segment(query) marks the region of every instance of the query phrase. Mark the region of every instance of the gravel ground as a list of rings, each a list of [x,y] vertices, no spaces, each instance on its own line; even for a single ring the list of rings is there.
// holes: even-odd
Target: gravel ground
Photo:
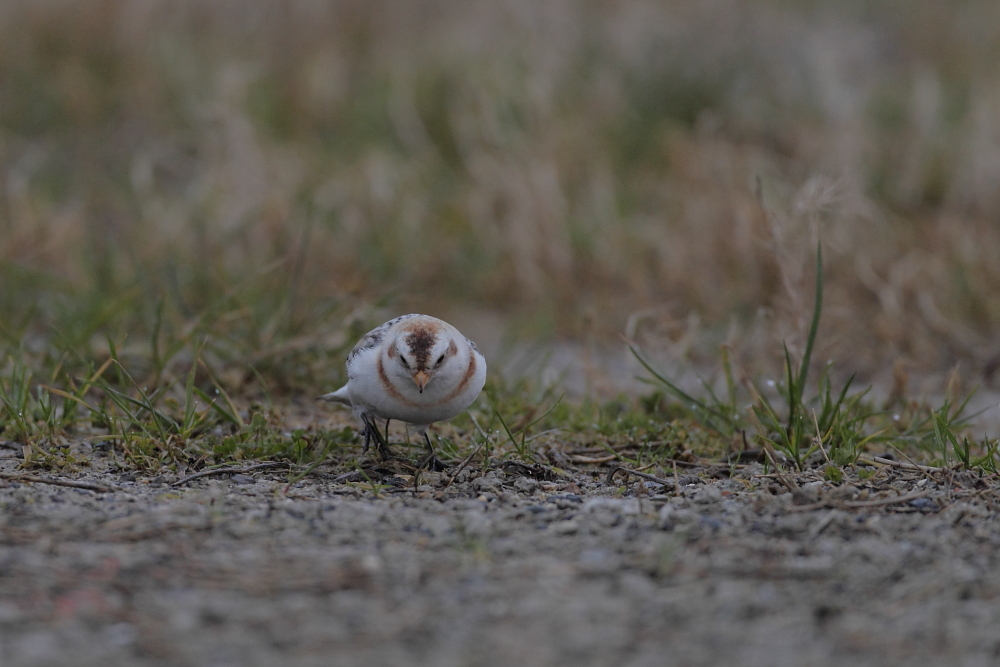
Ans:
[[[720,467],[689,468],[660,483],[633,477],[623,495],[620,474],[608,485],[606,468],[543,482],[521,465],[487,471],[464,469],[449,486],[449,474],[426,474],[416,489],[406,477],[389,476],[377,496],[369,483],[344,482],[337,469],[312,475],[286,491],[286,474],[272,469],[201,478],[177,486],[173,477],[145,478],[91,472],[71,478],[115,487],[104,492],[0,478],[0,664],[6,666],[65,665],[725,665],[846,665],[917,664],[990,665],[1000,662],[1000,499],[997,479],[954,470],[930,473],[887,465],[864,482],[852,477],[834,486],[809,473],[780,480],[753,463],[727,478]]]

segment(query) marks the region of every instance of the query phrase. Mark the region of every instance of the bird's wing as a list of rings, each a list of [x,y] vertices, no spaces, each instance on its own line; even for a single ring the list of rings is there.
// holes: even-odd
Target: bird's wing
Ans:
[[[373,329],[363,336],[354,347],[349,354],[347,358],[348,363],[363,351],[380,345],[387,332],[396,324],[403,320],[419,316],[416,314],[408,314],[392,319]]]
[[[477,345],[472,340],[467,337],[463,336],[463,337],[468,344],[475,353],[481,355],[481,353]]]

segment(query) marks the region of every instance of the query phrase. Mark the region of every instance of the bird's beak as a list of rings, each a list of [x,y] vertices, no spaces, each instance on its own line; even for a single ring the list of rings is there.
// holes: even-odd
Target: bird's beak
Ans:
[[[417,370],[413,375],[413,380],[421,394],[430,378],[429,374],[423,370]]]

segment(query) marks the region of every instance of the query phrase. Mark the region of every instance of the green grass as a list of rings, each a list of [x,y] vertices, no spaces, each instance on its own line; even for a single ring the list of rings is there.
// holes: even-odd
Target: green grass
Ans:
[[[352,430],[286,428],[288,405],[343,382],[343,354],[367,328],[399,312],[490,314],[522,340],[607,342],[636,320],[635,343],[656,387],[645,397],[563,399],[540,380],[507,383],[492,377],[487,400],[436,433],[436,447],[449,460],[552,462],[563,449],[643,467],[693,455],[718,460],[747,443],[783,454],[793,467],[851,465],[866,453],[894,447],[925,463],[993,469],[998,443],[970,432],[964,401],[954,396],[940,406],[906,402],[891,414],[854,382],[903,361],[927,376],[961,364],[968,382],[988,373],[1000,318],[1000,234],[990,222],[1000,214],[989,129],[1000,125],[993,93],[999,20],[990,2],[961,3],[945,13],[934,0],[825,6],[806,0],[706,7],[698,1],[568,4],[550,25],[540,9],[499,2],[455,12],[431,2],[401,33],[397,13],[377,4],[335,5],[254,23],[264,4],[174,6],[158,1],[139,14],[116,2],[87,8],[12,0],[0,19],[0,436],[23,447],[24,466],[83,466],[73,443],[109,441],[122,466],[148,471],[270,459],[307,467],[326,457],[350,466],[359,454]],[[722,339],[721,382],[686,392],[655,368],[656,351],[676,344],[681,361],[696,361]],[[803,288],[815,239],[826,239],[814,291]],[[826,51],[832,25],[848,48]],[[802,329],[802,348],[779,341]],[[830,355],[842,361],[820,367],[813,358]]]
[[[778,453],[791,468],[821,467],[827,480],[840,481],[843,466],[854,466],[862,455],[892,451],[919,463],[996,471],[1000,440],[970,436],[967,400],[949,399],[936,408],[911,402],[902,416],[872,405],[869,389],[852,391],[853,376],[837,387],[832,364],[826,364],[811,381],[812,355],[820,330],[824,290],[822,248],[816,250],[814,302],[801,361],[796,361],[783,343],[784,379],[772,386],[746,378],[737,381],[730,347],[721,347],[722,392],[705,382],[700,396],[683,390],[666,376],[633,344],[629,348],[648,372],[656,391],[641,398],[623,396],[607,401],[569,401],[539,377],[507,382],[492,377],[482,398],[464,415],[434,430],[438,457],[453,464],[473,456],[480,467],[511,461],[556,467],[601,460],[639,469],[670,470],[677,460],[725,461],[726,456],[749,446],[766,450],[770,466]],[[275,387],[285,376],[280,367],[259,361],[281,355],[275,351],[251,361],[232,353],[226,323],[248,316],[243,310],[210,312],[183,327],[167,319],[162,303],[154,311],[147,344],[128,346],[106,337],[103,344],[53,334],[44,343],[8,345],[0,367],[0,435],[22,447],[22,467],[72,470],[89,464],[78,442],[108,443],[120,468],[152,474],[167,469],[179,472],[244,462],[276,461],[290,464],[290,483],[325,463],[350,469],[361,465],[360,440],[354,426],[322,427],[326,415],[316,406],[311,427],[286,427],[287,398],[274,398]],[[342,356],[332,359],[316,339],[281,335],[274,331],[251,330],[253,337],[290,352],[293,359],[321,372],[299,376],[309,398],[342,370]],[[345,319],[334,337],[340,355],[369,324]],[[403,456],[419,456],[420,443],[394,443]]]
[[[812,387],[802,370],[786,374],[795,387],[778,386],[776,399],[765,399],[754,382],[740,388],[730,380],[725,400],[707,390],[701,399],[680,390],[634,350],[663,391],[640,399],[622,397],[606,402],[570,402],[526,379],[509,386],[494,380],[472,410],[433,431],[439,458],[455,464],[471,456],[477,466],[497,465],[507,461],[586,469],[593,460],[612,461],[633,469],[670,471],[675,461],[723,462],[745,442],[784,454],[785,465],[798,469],[819,466],[828,480],[841,481],[841,467],[855,465],[861,455],[892,450],[921,463],[996,471],[999,443],[994,439],[974,440],[967,434],[966,402],[944,404],[937,409],[916,406],[904,424],[872,406],[865,391],[849,393],[850,382],[834,391],[828,365]],[[80,377],[53,366],[43,381],[19,359],[8,355],[0,379],[0,426],[3,438],[22,446],[22,467],[70,471],[89,465],[83,441],[108,444],[119,468],[155,475],[166,469],[181,472],[249,462],[275,461],[290,464],[290,484],[323,463],[350,470],[364,464],[355,426],[322,427],[326,416],[316,408],[313,426],[288,429],[282,402],[254,401],[229,396],[197,349],[186,372],[149,386],[136,381],[109,342],[109,358]],[[393,443],[398,454],[419,458],[419,444]],[[148,358],[139,367],[155,367]],[[786,401],[800,400],[792,410]]]
[[[783,453],[792,466],[802,470],[818,451],[826,463],[825,476],[832,481],[839,481],[842,476],[836,466],[852,465],[871,446],[890,447],[907,456],[913,455],[933,465],[947,466],[956,463],[964,467],[996,472],[1000,439],[970,440],[967,431],[972,416],[965,409],[972,395],[957,403],[948,398],[936,409],[921,405],[916,406],[917,414],[900,430],[889,412],[877,409],[866,398],[872,387],[852,394],[853,374],[838,390],[833,387],[831,363],[824,366],[814,389],[809,384],[810,363],[821,320],[824,288],[822,245],[818,245],[816,252],[814,304],[802,360],[796,363],[783,342],[784,381],[775,383],[777,400],[768,397],[766,389],[751,380],[745,384],[750,401],[741,408],[728,350],[723,346],[721,360],[727,396],[720,398],[710,384],[703,382],[704,397],[692,396],[656,369],[637,347],[629,343],[630,350],[652,377],[651,381],[690,409],[697,423],[723,438],[732,438],[736,434],[766,449]]]

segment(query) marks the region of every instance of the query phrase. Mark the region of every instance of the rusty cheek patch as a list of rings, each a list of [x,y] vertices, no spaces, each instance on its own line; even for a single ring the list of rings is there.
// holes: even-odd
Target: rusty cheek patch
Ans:
[[[429,358],[437,337],[430,330],[421,327],[415,329],[406,336],[406,342],[416,361],[416,370],[425,370],[428,366]]]
[[[448,356],[452,356],[456,354],[457,352],[457,347],[454,340],[452,340],[449,345],[447,352]]]
[[[475,373],[477,366],[476,356],[474,354],[470,356],[470,360],[468,368],[461,381],[454,390],[438,403],[444,403],[453,399],[463,392]]]

